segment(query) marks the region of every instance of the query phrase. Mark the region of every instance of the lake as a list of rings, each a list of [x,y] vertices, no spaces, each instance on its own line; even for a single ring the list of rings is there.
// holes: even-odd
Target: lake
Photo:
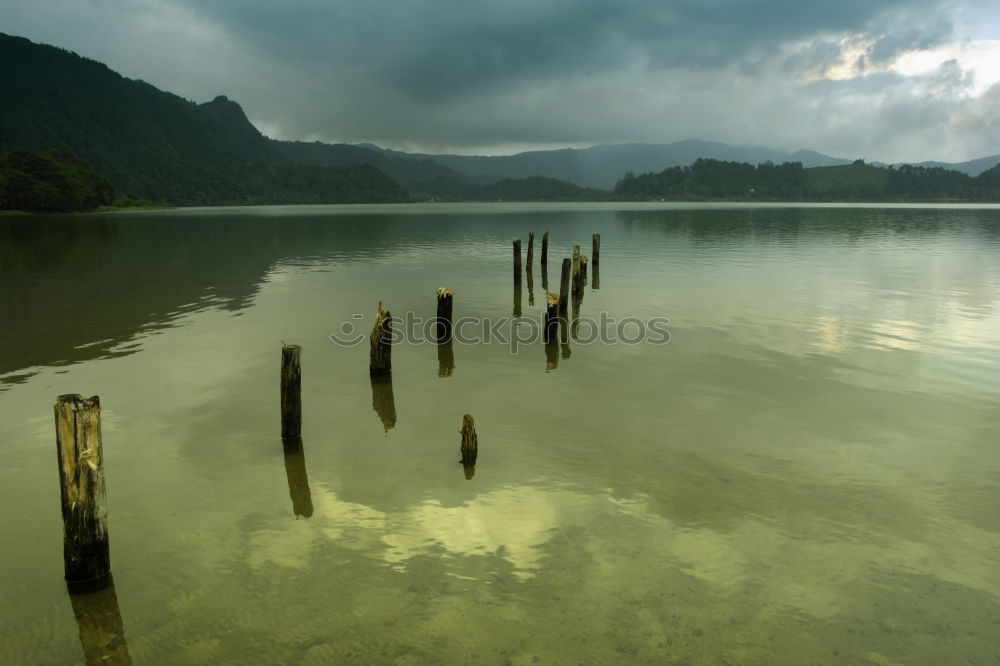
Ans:
[[[1000,646],[1000,206],[760,206],[696,204],[426,205],[229,208],[46,217],[0,217],[0,435],[5,459],[0,469],[0,664],[75,663],[109,653],[108,663],[689,664],[997,664]],[[65,392],[101,396],[113,588],[71,598],[62,579],[62,536],[52,405]],[[548,289],[558,291],[561,260],[578,244],[589,256],[594,233],[601,234],[600,265],[576,307],[576,338],[554,348],[534,338]],[[278,379],[282,341],[302,346],[303,443],[286,454],[280,438]],[[369,379],[367,337],[380,302],[412,329],[394,348],[391,384]],[[423,339],[418,318],[434,317],[437,287],[451,287],[464,338],[445,348]],[[465,413],[475,416],[480,455],[470,479],[459,463],[459,430]],[[535,233],[533,270],[514,288],[511,240]],[[549,231],[549,270],[540,267],[542,233]]]

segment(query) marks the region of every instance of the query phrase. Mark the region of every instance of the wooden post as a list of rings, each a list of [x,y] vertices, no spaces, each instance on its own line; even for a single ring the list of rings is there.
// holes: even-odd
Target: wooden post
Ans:
[[[521,283],[521,240],[517,239],[513,241],[514,265],[514,283],[518,285]]]
[[[584,286],[587,282],[588,274],[588,267],[589,261],[587,256],[583,255],[580,259],[580,265],[581,281]]]
[[[526,269],[529,273],[532,270],[533,256],[534,232],[529,232],[529,236],[527,252],[526,265]]]
[[[281,382],[280,387],[281,413],[281,439],[289,439],[299,437],[301,433],[301,376],[300,361],[301,347],[297,345],[290,345],[282,344]]]
[[[573,245],[572,264],[572,292],[574,295],[580,293],[582,289],[580,277],[580,245]]]
[[[593,234],[592,239],[592,259],[593,265],[595,269],[599,266],[600,248],[600,243],[601,239],[600,234]]]
[[[301,436],[291,439],[283,439],[284,460],[288,487],[294,515],[309,518],[313,513],[313,507],[304,456],[304,449]]]
[[[474,474],[474,467],[477,459],[478,451],[478,440],[473,418],[470,414],[465,414],[463,418],[463,422],[461,430],[461,443],[460,447],[461,457],[461,463],[465,471],[467,479],[471,479]]]
[[[390,312],[382,307],[381,301],[378,307],[377,318],[370,337],[370,377],[384,377],[391,374],[391,353],[392,321]]]
[[[546,310],[543,325],[543,338],[546,345],[558,336],[558,314],[559,298],[556,294],[546,291]]]
[[[542,239],[541,264],[543,267],[547,265],[548,245],[548,231],[544,231]]]
[[[518,318],[522,316],[522,288],[521,284],[518,280],[514,285],[513,290],[513,298],[514,302],[513,317]]]
[[[569,284],[572,260],[568,258],[564,258],[562,263],[559,298],[559,316],[564,319],[568,317],[569,295]]]
[[[97,580],[109,574],[111,570],[107,526],[107,514],[99,397],[83,398],[78,393],[59,396],[54,407],[62,514],[64,525],[64,565],[65,579],[70,582],[83,582]]]
[[[437,313],[436,330],[438,342],[444,342],[451,339],[453,326],[453,290],[445,287],[442,287],[437,290]]]
[[[527,283],[529,295],[529,306],[534,306],[533,283],[533,273],[530,263],[527,267],[526,272]]]

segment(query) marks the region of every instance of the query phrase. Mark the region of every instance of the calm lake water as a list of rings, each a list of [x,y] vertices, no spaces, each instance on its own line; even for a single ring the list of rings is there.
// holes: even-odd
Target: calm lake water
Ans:
[[[184,209],[138,214],[0,218],[0,503],[0,664],[79,663],[107,643],[114,659],[146,664],[284,663],[517,664],[998,664],[1000,652],[1000,208],[534,205],[496,205]],[[591,234],[602,234],[599,289],[592,279],[579,306],[580,317],[668,318],[669,343],[569,343],[552,359],[541,342],[522,344],[516,353],[500,338],[473,345],[400,344],[394,348],[392,386],[370,384],[367,345],[339,346],[329,339],[346,323],[368,333],[380,300],[396,315],[434,316],[436,288],[454,288],[456,317],[510,318],[516,306],[510,240],[536,232],[533,272],[521,287],[521,314],[537,320],[545,305],[540,236],[550,231],[549,289],[558,289],[559,262],[577,243],[589,255]],[[64,392],[101,395],[114,594],[72,600],[64,584],[52,404]],[[279,436],[278,375],[282,340],[303,347],[303,447],[286,455]],[[470,481],[459,464],[459,430],[465,412],[476,417],[479,462]],[[113,635],[115,596],[124,641]]]

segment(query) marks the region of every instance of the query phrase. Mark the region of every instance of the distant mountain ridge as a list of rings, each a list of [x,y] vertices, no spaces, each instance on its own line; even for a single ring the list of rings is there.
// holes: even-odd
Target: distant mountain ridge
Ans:
[[[103,64],[61,49],[0,33],[0,153],[19,148],[41,152],[65,146],[109,180],[118,192],[173,205],[204,205],[254,203],[318,203],[338,201],[402,201],[411,196],[401,185],[419,196],[450,199],[502,196],[537,196],[594,198],[597,194],[591,189],[574,194],[566,185],[610,190],[628,174],[653,173],[705,159],[753,164],[799,162],[806,168],[849,164],[853,161],[803,149],[792,153],[756,146],[736,146],[692,139],[668,144],[609,144],[580,149],[533,151],[503,156],[436,155],[395,151],[368,144],[332,144],[268,139],[252,124],[238,103],[222,95],[200,105],[141,81],[126,79]],[[975,175],[1000,163],[1000,154],[959,164],[929,163]],[[560,181],[543,183],[537,177]]]
[[[849,164],[852,160],[833,157],[806,150],[790,153],[762,147],[741,147],[699,140],[687,140],[666,144],[605,144],[583,149],[566,149],[525,152],[508,156],[468,156],[458,155],[410,154],[387,150],[382,151],[393,155],[408,155],[432,160],[477,180],[496,180],[502,178],[523,178],[536,175],[568,181],[584,187],[610,189],[629,171],[636,173],[655,172],[671,166],[686,166],[701,158],[751,163],[800,161],[807,167]]]
[[[222,95],[204,104],[196,104],[141,81],[127,79],[98,62],[52,46],[42,45],[0,33],[0,153],[16,149],[42,151],[64,147],[83,159],[113,184],[117,192],[173,205],[198,205],[272,203],[317,203],[407,200],[408,193],[385,174],[402,181],[434,176],[464,177],[440,165],[422,165],[419,160],[380,154],[357,146],[271,141],[252,125],[239,105]]]

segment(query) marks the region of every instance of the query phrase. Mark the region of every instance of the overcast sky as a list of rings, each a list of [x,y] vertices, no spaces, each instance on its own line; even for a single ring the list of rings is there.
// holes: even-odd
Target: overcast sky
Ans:
[[[960,160],[1000,153],[1000,3],[993,0],[159,0],[0,0],[0,31],[59,46],[103,62],[120,73],[202,103],[222,93],[239,102],[255,125],[271,137],[355,143],[367,141],[402,150],[497,154],[533,149],[625,142],[662,143],[691,138],[792,150],[807,148],[842,157],[889,161]]]

